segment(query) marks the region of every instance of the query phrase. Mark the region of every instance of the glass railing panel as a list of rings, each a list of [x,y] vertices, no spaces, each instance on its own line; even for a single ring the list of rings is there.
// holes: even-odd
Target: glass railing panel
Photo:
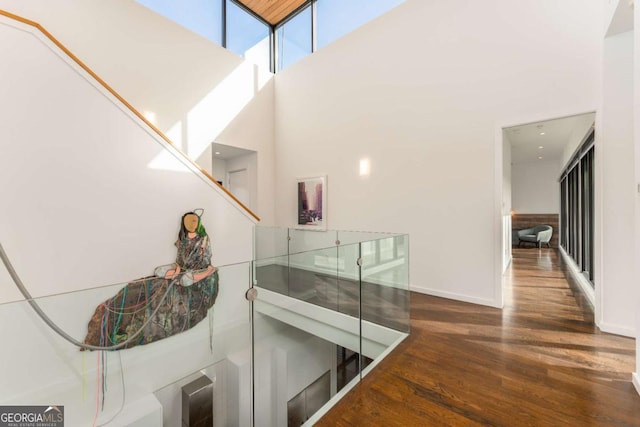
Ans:
[[[375,240],[361,243],[362,252],[361,285],[362,341],[364,359],[362,363],[364,367],[371,362],[385,356],[388,349],[394,346],[409,333],[410,326],[409,313],[410,307],[408,246],[409,242],[407,235],[396,235]]]
[[[290,295],[290,281],[289,256],[285,256],[262,259],[254,261],[254,276],[253,285],[285,295]]]
[[[363,235],[361,240],[359,240],[362,246],[362,254],[363,260],[367,260],[371,263],[374,262],[379,263],[379,258],[390,259],[393,257],[394,245],[394,239],[398,237],[404,236],[400,234],[382,233],[369,233]]]
[[[359,380],[361,371],[366,365],[366,359],[362,353],[362,343],[360,330],[361,314],[361,291],[359,259],[361,254],[359,243],[345,244],[341,242],[338,251],[339,262],[342,267],[338,272],[338,311],[357,320],[358,333],[358,342],[353,341],[351,346],[338,346],[337,357],[337,391]]]
[[[292,253],[306,252],[315,250],[331,248],[335,248],[337,239],[337,232],[332,230],[324,231],[318,231],[292,228],[289,231],[290,240],[289,245],[289,252]]]
[[[343,267],[337,253],[337,247],[294,253],[289,256],[289,296],[323,307],[333,310],[338,310],[337,272]]]
[[[253,284],[285,295],[289,294],[289,247],[288,229],[279,227],[270,227],[256,226],[254,229],[254,243]]]
[[[360,318],[360,291],[358,258],[360,257],[360,249],[358,244],[340,245],[338,248],[338,263],[341,268],[337,270],[338,282],[337,303],[339,312],[355,318]]]
[[[217,425],[246,425],[250,415],[250,364],[251,356],[250,311],[245,296],[251,277],[251,263],[218,266],[219,292],[212,308],[202,293],[185,291],[186,285],[139,287],[143,280],[32,299],[57,326],[78,341],[94,341],[98,335],[105,344],[120,340],[125,332],[132,335],[150,318],[141,335],[153,342],[115,351],[82,351],[52,330],[34,310],[27,300],[0,304],[0,335],[5,343],[11,343],[3,352],[0,368],[0,405],[62,405],[67,426],[98,425],[112,422],[116,425],[128,425],[145,416],[168,425],[181,425],[181,382],[205,375],[211,380],[213,391],[213,406]],[[147,300],[143,291],[135,302],[125,297],[125,302],[115,297],[124,295],[124,288],[133,292],[142,289],[151,291]],[[89,324],[106,325],[107,332],[87,333]],[[89,322],[100,307],[110,307],[96,317],[99,322]]]
[[[345,245],[354,244],[363,242],[372,241],[382,238],[389,237],[394,237],[400,234],[394,233],[371,232],[365,231],[350,231],[338,230],[337,235],[340,244]]]
[[[291,255],[290,295],[282,295],[257,286],[258,298],[253,304],[254,312],[254,356],[255,426],[300,425],[320,410],[344,387],[351,386],[359,380],[360,324],[357,316],[359,303],[358,287],[352,271],[349,280],[339,284],[339,278],[347,278],[347,265],[356,265],[358,250],[357,244],[350,247],[337,247],[306,252]]]
[[[288,235],[289,231],[287,228],[262,226],[254,226],[254,260],[263,260],[286,256],[289,252],[289,244]]]
[[[362,267],[361,271],[362,285],[363,320],[387,327],[405,333],[409,332],[409,266],[408,249],[409,241],[407,235],[396,235],[362,243]]]

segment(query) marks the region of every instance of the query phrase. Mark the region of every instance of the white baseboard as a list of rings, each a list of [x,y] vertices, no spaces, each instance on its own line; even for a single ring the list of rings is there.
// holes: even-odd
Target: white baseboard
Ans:
[[[410,285],[410,290],[416,292],[443,298],[476,304],[480,305],[489,306],[495,308],[502,308],[500,302],[494,300],[474,297],[472,296],[443,291],[422,287]]]
[[[603,332],[619,335],[632,338],[636,338],[635,330],[624,326],[615,325],[604,322],[600,322],[597,326]]]
[[[585,295],[593,308],[595,309],[595,290],[589,281],[585,278],[572,258],[566,253],[562,247],[558,248],[565,262],[569,268],[569,272],[579,285],[582,291]],[[636,335],[636,331],[632,328],[604,322],[597,322],[597,327],[603,332],[634,338]]]
[[[635,371],[632,375],[632,382],[639,395],[640,393],[640,375],[636,372]]]
[[[571,275],[576,281],[587,298],[593,308],[595,308],[595,291],[593,287],[589,281],[583,276],[574,260],[568,255],[562,247],[558,247],[559,250],[565,262],[569,268],[569,271]]]

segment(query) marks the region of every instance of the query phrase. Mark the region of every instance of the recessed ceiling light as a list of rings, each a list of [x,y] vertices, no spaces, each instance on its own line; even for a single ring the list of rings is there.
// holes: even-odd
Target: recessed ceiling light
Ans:
[[[543,146],[539,146],[538,149],[543,149],[544,147]]]
[[[216,150],[215,155],[220,155],[221,154],[218,150],[217,152]]]
[[[545,132],[541,132],[540,135],[545,135]]]
[[[538,156],[538,159],[543,159],[543,157],[542,156]]]

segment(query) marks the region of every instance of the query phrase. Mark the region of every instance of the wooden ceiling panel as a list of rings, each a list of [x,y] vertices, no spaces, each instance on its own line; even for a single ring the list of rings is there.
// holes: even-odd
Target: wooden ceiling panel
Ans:
[[[237,0],[272,25],[276,25],[303,4],[307,2],[307,0]]]

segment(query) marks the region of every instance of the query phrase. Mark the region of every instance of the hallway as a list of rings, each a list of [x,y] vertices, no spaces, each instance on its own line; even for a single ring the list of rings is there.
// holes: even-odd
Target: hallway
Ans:
[[[640,397],[630,382],[635,360],[635,343],[633,339],[602,333],[594,326],[590,306],[573,283],[566,281],[564,264],[554,249],[514,249],[512,265],[506,273],[505,308],[501,310],[414,293],[411,294],[411,335],[371,373],[315,425],[322,426],[640,426]]]

